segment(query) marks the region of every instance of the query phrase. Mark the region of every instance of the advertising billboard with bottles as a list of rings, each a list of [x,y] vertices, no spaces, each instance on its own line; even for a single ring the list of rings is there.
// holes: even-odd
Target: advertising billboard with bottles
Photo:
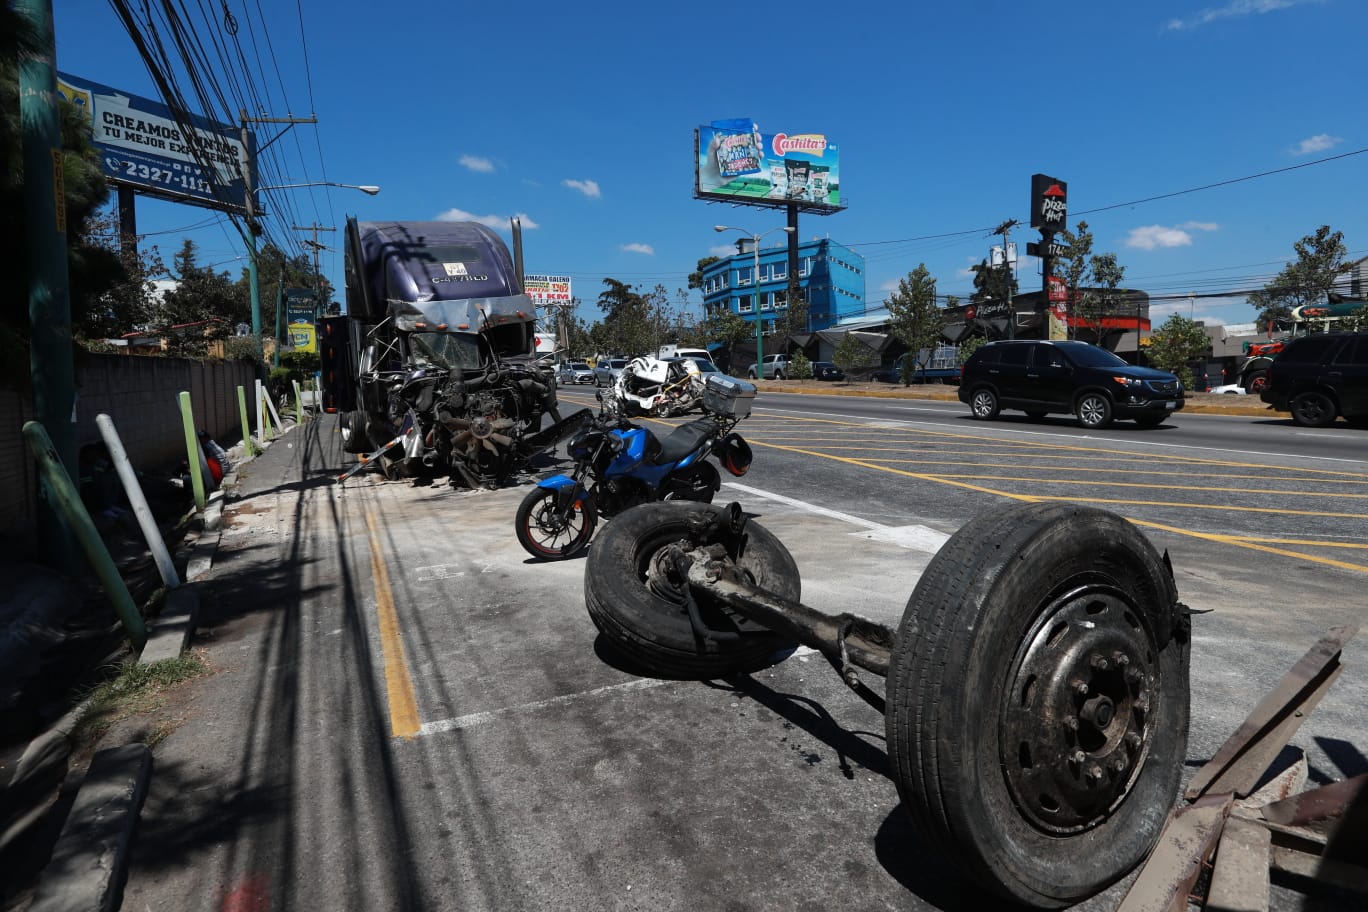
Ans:
[[[841,194],[838,148],[821,133],[762,133],[750,119],[715,121],[695,130],[695,197],[755,206],[782,207],[795,206],[799,209],[821,213],[838,211],[846,207]]]

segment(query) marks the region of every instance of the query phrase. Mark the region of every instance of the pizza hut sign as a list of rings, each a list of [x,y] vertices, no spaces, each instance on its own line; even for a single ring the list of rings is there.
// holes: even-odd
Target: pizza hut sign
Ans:
[[[1034,174],[1032,180],[1031,226],[1044,232],[1063,231],[1067,226],[1067,183],[1043,174]]]

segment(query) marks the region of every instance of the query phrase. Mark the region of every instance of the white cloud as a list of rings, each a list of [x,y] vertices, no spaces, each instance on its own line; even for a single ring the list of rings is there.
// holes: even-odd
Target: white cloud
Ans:
[[[890,279],[879,286],[879,291],[889,293],[896,292],[899,288],[900,279]]]
[[[567,179],[562,182],[564,186],[577,190],[589,198],[596,199],[601,197],[601,191],[599,186],[596,181],[590,180],[582,180]]]
[[[478,156],[466,154],[461,156],[458,161],[461,165],[471,171],[483,173],[491,173],[495,171],[495,165],[490,159]]]
[[[737,254],[737,249],[735,245],[720,245],[709,248],[709,254],[715,256],[724,258]]]
[[[639,253],[646,255],[654,255],[655,251],[651,245],[638,242],[620,245],[619,249],[625,252]]]
[[[1148,250],[1186,246],[1192,246],[1192,231],[1214,231],[1219,228],[1218,224],[1191,221],[1181,225],[1173,226],[1150,225],[1132,229],[1125,242],[1127,247]]]
[[[492,229],[506,231],[511,230],[509,215],[478,215],[456,208],[444,211],[436,216],[436,221],[464,222],[462,221],[476,222]],[[536,229],[541,227],[524,213],[517,213],[516,217],[520,219],[522,229],[527,230]]]
[[[1171,19],[1164,26],[1164,30],[1179,31],[1195,29],[1222,19],[1263,14],[1310,3],[1321,3],[1325,0],[1231,0],[1223,6],[1206,8],[1185,19]]]
[[[1303,140],[1293,151],[1293,155],[1305,155],[1325,151],[1344,141],[1342,138],[1331,136],[1327,134],[1319,134]]]

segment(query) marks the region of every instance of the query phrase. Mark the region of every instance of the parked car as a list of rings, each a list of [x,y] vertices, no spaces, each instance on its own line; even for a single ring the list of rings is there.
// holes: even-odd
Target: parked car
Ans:
[[[1247,392],[1244,387],[1239,384],[1228,384],[1210,388],[1207,392],[1215,394],[1232,395],[1245,395]]]
[[[582,384],[593,383],[595,379],[594,371],[584,361],[570,361],[563,364],[557,374],[558,384]]]
[[[629,359],[621,358],[600,359],[593,368],[595,387],[611,387],[617,380],[622,370],[629,363]]]
[[[811,363],[812,373],[813,379],[820,381],[834,381],[846,379],[844,372],[833,363],[825,361],[816,361]]]
[[[927,351],[921,352],[915,362],[911,379],[911,383],[959,383],[962,368],[956,362],[957,354],[955,349],[946,347],[950,355],[937,358]],[[902,383],[902,367],[904,360],[913,356],[909,353],[903,353],[892,364],[878,368],[871,375],[872,380],[879,382]]]
[[[789,372],[790,361],[787,354],[764,355],[763,375],[765,379],[785,379]],[[747,370],[747,379],[757,379],[756,363],[751,363]]]
[[[1051,413],[1073,414],[1081,426],[1091,429],[1106,427],[1114,419],[1132,419],[1142,426],[1156,426],[1184,406],[1184,389],[1173,373],[1131,365],[1108,350],[1081,341],[1003,340],[984,344],[965,363],[958,397],[970,406],[975,419],[994,419],[1002,409],[1021,410],[1034,420]]]
[[[1295,424],[1310,427],[1324,427],[1333,423],[1338,415],[1354,426],[1368,426],[1368,333],[1337,332],[1309,335],[1292,340],[1273,360],[1268,369],[1266,387],[1260,394],[1261,399],[1278,411],[1289,411]]]

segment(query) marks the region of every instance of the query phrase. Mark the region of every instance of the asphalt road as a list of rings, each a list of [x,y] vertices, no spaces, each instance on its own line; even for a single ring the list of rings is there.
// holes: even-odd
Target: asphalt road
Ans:
[[[364,473],[342,488],[331,481],[344,464],[331,418],[293,431],[242,471],[242,488],[229,504],[202,643],[218,673],[191,690],[181,727],[157,747],[157,766],[124,908],[535,909],[979,909],[996,905],[933,858],[912,831],[889,777],[882,716],[850,694],[823,659],[805,650],[762,672],[704,683],[644,678],[615,658],[584,613],[581,561],[532,562],[513,539],[512,515],[527,486],[477,492],[387,482]],[[1360,622],[1368,563],[1368,463],[1324,438],[1299,436],[1274,422],[1258,455],[1228,436],[1238,420],[1185,414],[1155,432],[1123,427],[1090,436],[1062,422],[969,422],[958,404],[763,396],[741,429],[757,450],[753,471],[722,489],[786,543],[803,575],[803,602],[828,611],[851,610],[893,625],[930,558],[971,517],[1013,501],[1060,499],[1095,503],[1129,518],[1172,558],[1181,598],[1207,613],[1195,619],[1189,769],[1208,759],[1284,672],[1332,625]],[[1368,771],[1368,674],[1362,641],[1345,650],[1346,673],[1295,737],[1319,783]],[[1335,907],[1277,889],[1274,910]],[[1078,908],[1113,909],[1122,893],[1117,886]]]

